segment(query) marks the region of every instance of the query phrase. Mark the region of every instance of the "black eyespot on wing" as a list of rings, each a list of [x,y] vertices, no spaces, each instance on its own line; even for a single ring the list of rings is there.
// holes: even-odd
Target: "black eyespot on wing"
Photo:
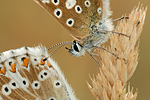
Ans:
[[[80,7],[77,7],[77,10],[80,11],[81,10]]]
[[[12,62],[10,60],[9,64],[11,67]]]
[[[66,20],[66,24],[70,27],[72,27],[74,24],[74,19],[73,18],[69,18]]]
[[[35,61],[37,61],[36,57],[34,60]]]
[[[54,85],[56,88],[60,88],[62,84],[61,84],[60,80],[56,80],[54,83]]]
[[[57,16],[60,16],[60,11],[58,11],[56,12]]]
[[[24,85],[26,85],[26,81],[24,80],[22,81]]]
[[[43,79],[43,75],[41,75],[42,80]]]
[[[21,60],[22,62],[25,58],[26,60],[26,57],[22,57]]]
[[[10,90],[6,87],[4,88],[5,92],[8,92]]]
[[[50,97],[49,100],[57,100],[53,97]]]
[[[57,1],[59,0],[54,0],[55,3],[59,2]]]
[[[86,5],[89,5],[89,2],[86,2]]]
[[[71,25],[72,24],[72,20],[71,20],[67,22],[69,23],[67,24]]]
[[[12,86],[16,86],[16,85],[15,81],[13,84],[12,82]]]
[[[44,72],[44,75],[47,76],[47,72]]]
[[[35,87],[39,86],[38,85],[38,83],[35,83]]]
[[[61,84],[58,82],[57,81],[55,85],[58,86]]]
[[[136,27],[138,27],[140,23],[140,21],[138,21],[136,25]]]

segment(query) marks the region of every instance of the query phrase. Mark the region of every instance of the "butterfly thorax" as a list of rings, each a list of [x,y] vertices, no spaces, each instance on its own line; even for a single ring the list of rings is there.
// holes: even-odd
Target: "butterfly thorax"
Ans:
[[[106,24],[104,23],[106,22],[101,23],[101,21],[97,24],[99,25],[92,25],[91,27],[91,31],[89,35],[85,38],[81,41],[83,41],[82,46],[85,48],[83,49],[88,49],[94,47],[92,46],[97,46],[101,44],[106,42],[108,39],[109,32],[106,32],[108,31],[112,31],[113,29],[112,27],[110,30],[110,26],[113,27],[113,24],[110,22]],[[105,31],[106,29],[107,31]]]
[[[106,41],[108,37],[107,33],[104,32],[100,33],[97,34],[97,31],[95,35],[95,33],[93,33],[88,36],[83,40],[83,44],[82,44],[85,49],[88,49],[94,47],[92,46],[96,46],[102,43],[104,43],[104,41]]]
[[[99,46],[99,45],[104,43],[108,40],[108,36],[111,31],[112,31],[114,27],[112,22],[111,19],[108,18],[100,20],[98,24],[96,25],[92,25],[90,29],[91,29],[87,36],[78,41],[78,40],[73,41],[73,43],[71,49],[68,49],[70,54],[76,57],[79,57],[84,55],[85,54],[84,51],[88,51],[89,53],[94,52],[92,51],[96,48],[93,46]]]

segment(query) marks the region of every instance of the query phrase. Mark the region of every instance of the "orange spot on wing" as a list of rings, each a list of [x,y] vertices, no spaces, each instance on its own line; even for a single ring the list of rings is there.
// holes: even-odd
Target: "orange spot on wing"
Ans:
[[[8,70],[14,73],[16,72],[16,63],[12,64],[11,65],[11,69]]]
[[[40,65],[44,65],[45,63],[45,61],[43,61],[43,57],[40,62]]]
[[[49,67],[53,67],[52,66],[47,60],[47,64]]]
[[[0,69],[0,73],[5,74],[5,67],[2,68],[4,69]]]
[[[36,64],[37,67],[39,67],[39,64]]]
[[[25,66],[27,69],[28,65],[30,59],[27,58],[23,60],[23,62],[22,66]]]

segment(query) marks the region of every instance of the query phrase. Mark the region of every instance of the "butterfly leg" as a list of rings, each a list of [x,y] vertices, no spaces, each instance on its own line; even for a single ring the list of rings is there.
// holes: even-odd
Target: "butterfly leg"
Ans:
[[[101,67],[100,63],[98,61],[91,53],[86,50],[85,50],[97,63],[100,67]]]
[[[109,53],[116,57],[118,59],[120,59],[117,55],[113,53],[102,47],[96,46],[93,47],[104,50]]]
[[[94,56],[98,56],[100,55],[93,53],[89,53]]]
[[[119,32],[111,31],[111,32],[116,34],[121,35],[128,37],[130,37],[130,36]]]
[[[114,23],[114,21],[118,21],[124,19],[129,19],[129,17],[122,17],[112,20]]]
[[[127,36],[125,37],[129,37],[131,36],[118,32],[105,30],[103,29],[97,29],[95,30],[100,32],[99,33],[103,32],[114,33],[120,35]]]

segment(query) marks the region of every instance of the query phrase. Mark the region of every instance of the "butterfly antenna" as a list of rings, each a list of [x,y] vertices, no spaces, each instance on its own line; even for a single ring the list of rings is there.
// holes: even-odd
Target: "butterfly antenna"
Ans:
[[[70,44],[72,44],[72,42],[63,42],[59,43],[49,48],[48,49],[48,50],[56,46],[61,45],[55,49],[49,56],[43,59],[43,63],[44,62],[50,57],[59,49],[64,46]]]
[[[50,48],[48,48],[49,51],[51,49],[59,45],[66,44],[66,45],[71,42],[60,42],[60,43],[58,43],[50,47]],[[72,43],[72,42],[71,43]]]

